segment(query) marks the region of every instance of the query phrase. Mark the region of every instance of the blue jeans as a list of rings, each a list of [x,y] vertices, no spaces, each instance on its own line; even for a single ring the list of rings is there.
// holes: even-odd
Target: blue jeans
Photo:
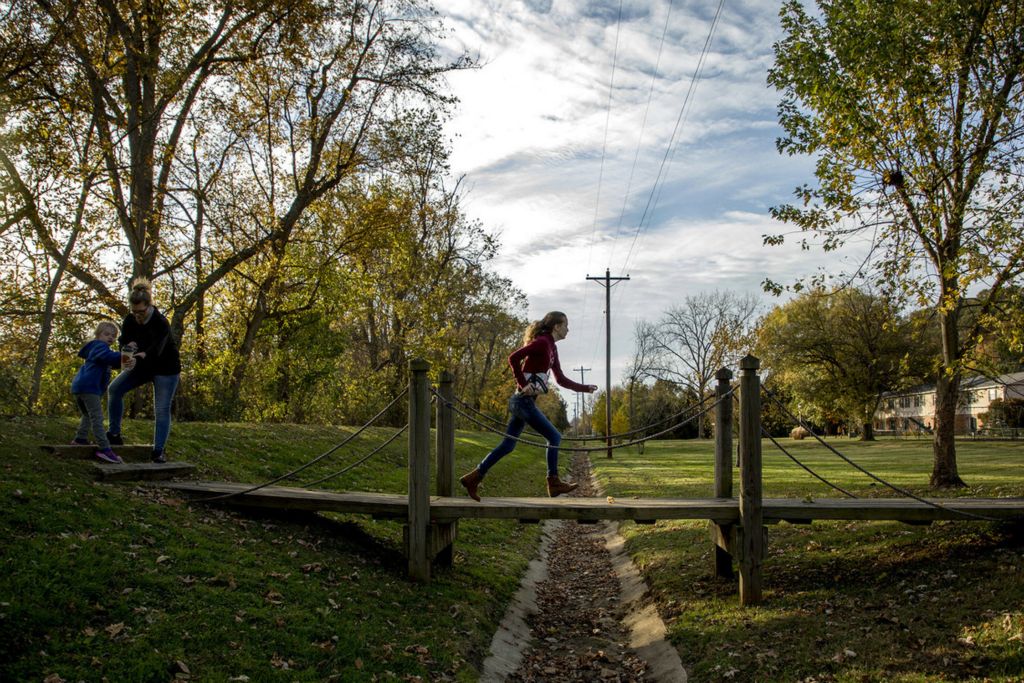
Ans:
[[[478,466],[481,475],[485,475],[490,468],[514,449],[517,443],[516,439],[522,432],[527,424],[544,437],[547,442],[547,475],[558,476],[558,457],[561,435],[536,405],[536,397],[526,396],[516,393],[511,398],[509,402],[510,419],[506,431],[506,438],[490,452]]]
[[[170,431],[172,401],[179,382],[179,375],[157,375],[149,379],[141,379],[131,369],[120,373],[111,383],[108,390],[108,403],[109,431],[113,434],[120,434],[124,409],[123,398],[127,393],[148,382],[152,382],[153,387],[155,424],[153,446],[154,450],[164,450]]]

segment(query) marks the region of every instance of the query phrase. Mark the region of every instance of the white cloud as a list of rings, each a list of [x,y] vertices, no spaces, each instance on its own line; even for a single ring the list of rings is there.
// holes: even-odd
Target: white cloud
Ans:
[[[449,81],[462,102],[449,130],[454,136],[453,171],[466,176],[467,211],[501,236],[503,248],[495,266],[529,296],[531,318],[557,308],[570,315],[572,333],[559,347],[566,368],[584,363],[604,380],[604,289],[585,276],[630,274],[632,279],[613,288],[613,382],[617,382],[632,350],[632,328],[636,319],[656,320],[665,308],[689,294],[714,288],[757,293],[764,278],[787,282],[825,266],[838,270],[842,255],[803,252],[793,246],[762,248],[762,234],[784,231],[769,218],[769,207],[790,201],[792,188],[812,179],[812,161],[780,156],[775,149],[777,96],[765,83],[779,31],[776,4],[747,0],[726,2],[700,81],[696,85],[674,146],[668,148],[718,2],[674,3],[666,32],[667,3],[623,2],[623,21],[617,21],[619,2],[445,0],[435,4],[455,31],[450,45],[479,55],[481,68],[452,75]],[[614,89],[608,106],[614,54]],[[660,189],[652,190],[660,172]]]

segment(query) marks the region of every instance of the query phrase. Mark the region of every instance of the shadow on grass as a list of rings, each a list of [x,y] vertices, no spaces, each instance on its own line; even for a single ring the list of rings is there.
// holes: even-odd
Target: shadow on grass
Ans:
[[[398,570],[404,570],[406,560],[401,550],[369,532],[360,522],[353,519],[337,518],[313,511],[297,510],[287,510],[233,505],[216,506],[224,512],[234,513],[249,519],[271,521],[283,527],[290,526],[296,530],[309,531],[328,538],[338,539],[346,544],[354,546],[353,551],[384,567],[392,567]]]
[[[944,522],[931,529],[913,529],[896,524],[872,525],[818,524],[813,529],[783,525],[774,529],[764,567],[764,604],[754,608],[739,608],[735,583],[710,578],[710,553],[697,550],[706,537],[698,528],[676,529],[658,541],[637,538],[641,556],[664,544],[693,545],[689,566],[680,565],[678,579],[656,585],[662,614],[668,617],[670,635],[694,679],[713,681],[851,680],[888,681],[1018,680],[1024,669],[1024,613],[1024,584],[1019,580],[1024,566],[1024,524],[967,526]],[[660,551],[650,556],[661,576],[678,568]]]

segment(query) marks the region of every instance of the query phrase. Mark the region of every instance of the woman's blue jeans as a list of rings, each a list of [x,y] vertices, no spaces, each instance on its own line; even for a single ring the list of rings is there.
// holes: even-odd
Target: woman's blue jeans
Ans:
[[[515,393],[509,401],[510,418],[503,441],[490,452],[478,466],[478,470],[483,475],[503,457],[512,451],[517,443],[516,439],[522,432],[527,424],[544,437],[547,442],[547,475],[558,476],[558,457],[561,435],[537,406],[535,397]]]
[[[149,379],[142,379],[130,370],[120,373],[111,383],[108,390],[108,405],[109,429],[112,434],[120,434],[124,409],[123,398],[130,391],[151,381],[153,386],[155,426],[154,431],[153,450],[163,450],[169,437],[171,422],[171,406],[179,381],[179,375],[157,375]]]

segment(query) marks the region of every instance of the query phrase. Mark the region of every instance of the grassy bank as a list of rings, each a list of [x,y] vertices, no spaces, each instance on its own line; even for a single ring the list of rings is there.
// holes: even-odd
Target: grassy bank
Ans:
[[[982,522],[940,522],[924,528],[895,523],[817,522],[810,526],[782,524],[770,527],[768,555],[764,563],[764,605],[754,608],[739,608],[735,582],[712,580],[713,554],[705,522],[673,522],[650,526],[622,525],[629,550],[648,581],[673,641],[694,681],[1024,681],[1024,533],[1023,527]],[[828,442],[878,476],[919,495],[1024,496],[1024,443],[963,442],[957,445],[960,472],[970,488],[937,494],[926,487],[932,459],[930,442],[923,440],[860,442],[841,439]],[[617,452],[615,459],[593,458],[596,472],[608,494],[617,496],[711,497],[713,446],[710,442],[672,442],[649,445],[642,456],[633,450]],[[784,440],[782,445],[819,474],[861,497],[896,494],[863,475],[814,442]],[[766,497],[831,497],[840,495],[811,477],[766,441],[763,446]]]
[[[537,544],[537,527],[505,522],[475,522],[461,527],[454,569],[438,571],[430,586],[411,585],[405,578],[400,524],[352,517],[299,521],[246,516],[186,502],[181,498],[143,485],[96,483],[90,462],[44,456],[37,444],[67,442],[73,433],[73,421],[24,418],[0,422],[0,681],[166,681],[178,677],[206,681],[415,680],[473,680],[509,598]],[[198,465],[200,478],[260,482],[307,461],[352,433],[351,429],[289,425],[220,425],[195,423],[174,425],[172,456]],[[361,466],[326,485],[341,490],[405,491],[405,436]],[[504,495],[536,495],[543,490],[543,469],[536,457],[508,458],[501,475],[488,480],[488,492]],[[387,439],[394,429],[375,428],[301,477],[305,482],[333,473]],[[457,457],[460,470],[479,460],[491,441],[460,434]],[[131,440],[147,441],[152,427],[147,423],[129,423],[124,431]]]
[[[537,541],[537,526],[477,521],[462,524],[454,569],[439,571],[429,587],[406,582],[399,525],[352,516],[298,520],[268,519],[196,505],[148,486],[98,483],[89,462],[59,459],[35,450],[40,443],[68,441],[72,420],[20,419],[0,423],[0,681],[166,681],[176,677],[199,681],[475,680],[489,641]],[[1020,528],[975,522],[913,527],[892,523],[845,522],[771,526],[762,607],[739,609],[735,583],[711,579],[712,552],[705,523],[661,522],[654,526],[622,526],[693,681],[1013,681],[1024,680],[1024,544]],[[195,423],[174,425],[174,457],[198,464],[200,478],[260,482],[304,463],[352,433],[351,429],[289,425],[217,425]],[[710,497],[713,446],[708,442],[669,442],[617,453],[613,461],[595,453],[594,467],[609,496]],[[962,443],[959,449],[961,474],[971,487],[944,495],[1024,496],[1024,444]],[[861,465],[898,485],[926,495],[932,455],[928,441],[884,441],[868,444],[838,439],[830,442]],[[405,436],[329,486],[340,490],[405,491]],[[484,491],[492,495],[539,495],[543,489],[542,454],[522,449],[505,460]],[[820,473],[859,496],[892,495],[814,443],[784,440],[786,447]],[[815,498],[834,495],[765,442],[765,495]],[[377,427],[303,474],[299,481],[311,481],[339,470],[389,437],[395,430]],[[458,469],[470,468],[496,440],[493,436],[459,433]],[[130,422],[125,433],[144,442],[151,425]]]

